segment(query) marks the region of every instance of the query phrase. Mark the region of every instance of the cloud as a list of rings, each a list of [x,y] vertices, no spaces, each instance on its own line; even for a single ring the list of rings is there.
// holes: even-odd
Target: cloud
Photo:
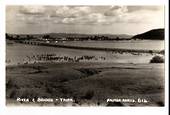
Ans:
[[[56,9],[50,13],[51,18],[52,17],[56,17],[69,18],[75,18],[81,16],[86,15],[90,13],[90,8],[85,6],[80,7],[80,6],[75,7],[71,6],[59,6],[61,7],[56,7]]]
[[[163,12],[163,7],[159,6],[113,6],[109,8],[104,14],[106,16],[111,18],[107,18],[110,23],[110,24],[119,23],[152,23],[154,19],[154,18],[158,17],[158,16],[161,11],[162,15],[164,11]]]
[[[77,21],[76,20],[75,18],[64,18],[62,21],[62,23],[67,24],[73,24]],[[59,22],[60,21],[56,22],[59,23]]]
[[[128,12],[135,12],[143,10],[147,11],[145,10],[152,11],[158,11],[162,8],[159,6],[151,6],[147,5],[149,6],[127,6]]]
[[[19,13],[27,15],[43,15],[45,11],[45,8],[42,6],[21,6],[19,10]]]
[[[162,6],[106,6],[84,6],[86,5],[80,6],[39,6],[41,5],[35,6],[15,6],[11,5],[6,7],[6,31],[10,33],[36,33],[59,32],[64,32],[97,33],[128,33],[132,34],[144,31],[150,29],[164,27],[164,7]]]
[[[67,18],[67,17],[62,20],[61,22],[64,24],[75,24],[86,25],[84,24],[88,25],[92,25],[97,24],[98,25],[107,24],[108,23],[106,18],[103,14],[99,13],[92,13],[85,16],[77,17],[71,17]],[[57,22],[60,23],[60,21]]]
[[[152,16],[156,18],[158,14],[158,13],[155,12],[160,12],[162,7],[158,6],[17,6],[13,7],[8,7],[8,12],[12,12],[11,15],[7,13],[7,18],[11,17],[10,18],[10,21],[14,20],[13,19],[24,22],[28,24],[44,24],[42,23],[51,24],[60,24],[89,25],[113,25],[116,23],[146,23],[152,22]],[[16,12],[12,11],[13,8]]]
[[[112,6],[112,7],[108,9],[109,10],[105,12],[104,15],[107,16],[117,16],[122,15],[128,11],[127,7],[125,6]]]

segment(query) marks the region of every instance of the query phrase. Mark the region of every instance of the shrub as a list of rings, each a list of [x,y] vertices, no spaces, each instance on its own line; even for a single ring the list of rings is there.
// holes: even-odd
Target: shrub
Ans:
[[[161,56],[154,56],[150,61],[150,63],[164,63],[164,58]]]
[[[162,50],[158,53],[165,55],[165,50]]]
[[[159,101],[158,103],[157,101],[157,105],[160,106],[164,106],[164,102]]]

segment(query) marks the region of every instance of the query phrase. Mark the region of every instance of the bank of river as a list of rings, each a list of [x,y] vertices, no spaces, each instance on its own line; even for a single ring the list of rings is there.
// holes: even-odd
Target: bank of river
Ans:
[[[59,42],[55,44],[42,43],[41,45],[30,44],[30,42],[27,44],[22,43],[17,43],[7,44],[6,47],[6,64],[9,65],[13,65],[27,63],[48,62],[69,62],[67,61],[76,62],[84,62],[88,61],[95,62],[104,62],[125,63],[149,63],[150,59],[154,56],[157,55],[161,55],[157,53],[164,49],[164,41],[158,40],[126,40],[124,41],[75,41]]]

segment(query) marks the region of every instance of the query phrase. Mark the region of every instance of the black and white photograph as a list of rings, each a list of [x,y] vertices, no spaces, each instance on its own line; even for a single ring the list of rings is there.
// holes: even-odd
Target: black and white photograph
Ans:
[[[7,5],[5,9],[6,15],[6,30],[5,34],[6,48],[5,66],[6,72],[5,81],[6,97],[6,106],[47,106],[74,107],[141,107],[165,107],[165,29],[165,9],[164,5]]]

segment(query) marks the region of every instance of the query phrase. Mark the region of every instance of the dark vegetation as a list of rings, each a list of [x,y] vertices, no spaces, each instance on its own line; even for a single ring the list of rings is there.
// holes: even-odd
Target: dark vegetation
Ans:
[[[101,41],[106,40],[125,40],[138,39],[155,40],[164,40],[164,29],[154,29],[152,30],[151,30],[141,34],[138,34],[132,37],[132,36],[124,34],[117,35],[111,34],[85,34],[67,33],[56,33],[38,34],[12,34],[6,33],[6,39],[20,41],[26,40],[43,41],[47,41],[47,40],[51,42],[60,41],[76,41],[93,40],[97,40]]]
[[[150,61],[150,63],[164,63],[164,59],[163,56],[154,56]]]
[[[6,33],[6,39],[13,40],[23,40],[21,41],[26,40],[30,40],[41,41],[45,41],[47,40],[51,42],[58,41],[76,41],[93,40],[101,40],[99,41],[108,40],[128,40],[132,37],[129,35],[123,35],[125,34],[120,35],[104,34],[78,34],[74,33],[76,34],[64,33],[56,33],[40,34],[12,34]]]
[[[162,50],[158,53],[164,55],[165,55],[165,50]]]
[[[34,61],[32,60],[40,62],[38,61],[48,61],[63,62],[76,62],[85,61],[96,60],[100,59],[105,60],[106,58],[102,56],[98,57],[94,56],[90,56],[86,55],[82,56],[76,56],[72,57],[68,56],[58,56],[55,54],[43,54],[39,55],[27,56],[28,63],[30,63],[30,61]]]
[[[138,39],[151,40],[164,40],[164,29],[154,29],[149,31],[148,31],[144,33],[133,36],[132,39]]]

